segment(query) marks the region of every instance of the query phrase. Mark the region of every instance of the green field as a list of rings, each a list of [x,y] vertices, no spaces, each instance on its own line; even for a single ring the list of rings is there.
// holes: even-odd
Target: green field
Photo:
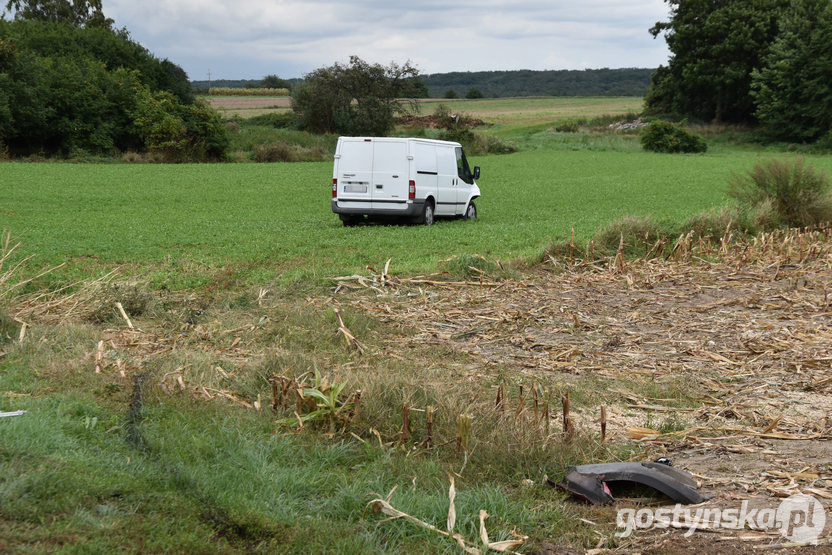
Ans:
[[[638,152],[536,151],[473,159],[482,169],[478,222],[442,221],[432,227],[371,225],[345,229],[329,207],[331,163],[205,165],[87,165],[7,163],[0,166],[0,228],[11,230],[42,266],[67,262],[73,275],[83,275],[87,266],[104,270],[124,264],[133,272],[176,281],[187,266],[201,281],[218,269],[240,268],[241,276],[252,275],[254,280],[321,278],[351,273],[392,258],[394,271],[409,273],[432,271],[438,261],[460,254],[478,254],[503,261],[536,258],[549,243],[569,237],[573,228],[578,239],[585,239],[613,219],[628,215],[652,215],[654,219],[681,223],[692,214],[726,202],[726,183],[732,172],[749,170],[759,156],[750,152],[730,155],[672,156]],[[820,169],[832,170],[830,158],[810,159]]]
[[[510,99],[454,102],[450,106],[497,124],[483,131],[516,143],[520,153],[470,158],[483,169],[477,221],[445,220],[431,226],[371,224],[346,229],[330,209],[332,162],[190,165],[35,163],[0,163],[0,230],[9,230],[20,248],[0,269],[0,411],[28,410],[24,416],[0,419],[0,552],[333,552],[342,553],[459,552],[455,541],[404,521],[388,521],[366,509],[368,501],[397,487],[392,505],[443,530],[448,514],[448,476],[456,476],[457,531],[474,544],[479,536],[478,510],[487,509],[490,540],[514,539],[513,530],[530,536],[524,552],[538,552],[545,541],[576,548],[615,547],[615,507],[580,506],[543,482],[544,473],[557,480],[569,465],[644,456],[645,446],[624,440],[601,443],[592,428],[565,439],[557,428],[561,394],[571,393],[573,411],[595,411],[600,399],[625,406],[642,397],[674,407],[698,406],[700,395],[685,372],[601,375],[584,363],[575,345],[604,351],[622,340],[604,336],[602,320],[588,326],[578,307],[540,306],[555,315],[529,328],[542,336],[522,337],[537,311],[489,305],[476,296],[487,288],[445,288],[412,284],[375,290],[361,287],[333,294],[333,277],[381,269],[390,258],[390,274],[403,277],[443,270],[447,258],[481,255],[508,268],[492,300],[502,304],[505,290],[548,289],[537,262],[547,246],[574,238],[582,243],[616,218],[645,214],[675,230],[692,215],[727,202],[727,179],[783,152],[739,144],[727,133],[704,155],[662,155],[642,152],[636,135],[588,128],[576,133],[555,132],[552,122],[639,110],[640,99]],[[297,433],[288,427],[298,407],[290,400],[272,414],[270,375],[306,380],[315,371],[364,394],[360,412],[339,431],[311,422]],[[491,328],[523,345],[531,362],[547,348],[582,372],[542,371],[480,356],[497,341],[486,337]],[[430,312],[441,294],[463,318],[449,341],[387,316]],[[523,397],[525,411],[497,413],[493,394],[500,383],[510,392],[510,407],[537,385],[553,409],[552,428],[528,424],[532,399]],[[66,264],[24,290],[25,296],[5,295],[5,287],[45,267]],[[472,448],[461,455],[454,442],[464,413],[472,417]],[[426,407],[436,407],[435,450],[422,444]],[[676,415],[659,414],[635,423],[678,430]],[[413,409],[414,437],[402,439],[404,402]],[[333,307],[367,350],[348,346]],[[550,272],[570,288],[593,275]],[[832,173],[832,157],[806,156],[816,168]],[[244,137],[251,145],[274,129],[264,125]],[[32,294],[72,284],[68,289],[32,301]],[[124,304],[135,328],[114,310],[116,301]],[[109,283],[89,284],[117,268]],[[32,256],[10,275],[6,272],[26,256]]]
[[[552,122],[572,118],[590,118],[606,115],[622,115],[630,113],[640,113],[643,108],[643,99],[636,97],[541,97],[537,98],[503,98],[467,100],[460,99],[450,100],[433,100],[420,102],[421,113],[432,113],[437,104],[445,104],[453,111],[463,112],[497,125],[521,126],[546,122]]]

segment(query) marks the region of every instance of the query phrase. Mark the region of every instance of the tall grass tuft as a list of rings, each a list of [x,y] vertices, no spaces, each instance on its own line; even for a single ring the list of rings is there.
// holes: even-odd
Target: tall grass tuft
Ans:
[[[779,223],[789,226],[806,226],[832,220],[832,196],[829,195],[830,181],[826,174],[807,164],[802,156],[789,161],[785,159],[775,159],[755,164],[754,168],[744,176],[734,174],[729,182],[728,194],[742,205],[755,209],[765,208],[765,204],[769,203]]]
[[[617,219],[596,233],[592,239],[599,253],[604,254],[616,253],[623,241],[623,254],[632,255],[646,255],[657,241],[667,241],[668,237],[674,235],[674,230],[670,229],[669,225],[656,222],[650,215],[642,217],[636,216],[628,216]]]
[[[277,141],[272,143],[255,146],[253,152],[253,159],[257,162],[292,162],[297,160],[297,154],[294,148],[290,145],[281,141]]]

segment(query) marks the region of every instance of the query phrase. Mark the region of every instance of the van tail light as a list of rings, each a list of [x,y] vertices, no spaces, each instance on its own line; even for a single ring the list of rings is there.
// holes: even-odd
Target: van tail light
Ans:
[[[332,187],[332,197],[335,198],[337,197],[337,178],[333,178]]]
[[[408,192],[408,199],[415,199],[415,183],[414,179],[409,181]]]

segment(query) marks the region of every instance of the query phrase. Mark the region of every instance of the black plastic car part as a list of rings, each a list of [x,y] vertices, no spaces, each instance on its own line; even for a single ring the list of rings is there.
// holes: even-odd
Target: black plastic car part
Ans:
[[[648,486],[681,504],[697,504],[709,499],[696,492],[697,486],[690,473],[662,463],[654,462],[626,462],[622,463],[590,464],[571,467],[563,481],[557,486],[593,504],[602,504],[614,501],[609,485],[624,482]]]

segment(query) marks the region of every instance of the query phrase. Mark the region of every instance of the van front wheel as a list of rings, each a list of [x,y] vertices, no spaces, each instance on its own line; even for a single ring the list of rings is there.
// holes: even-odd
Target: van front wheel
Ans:
[[[463,215],[463,219],[469,220],[470,219],[477,219],[477,210],[476,206],[472,200],[467,206],[465,211]]]
[[[422,224],[428,226],[433,225],[434,221],[434,208],[432,202],[426,201],[424,205],[423,211],[417,220],[417,223]]]

